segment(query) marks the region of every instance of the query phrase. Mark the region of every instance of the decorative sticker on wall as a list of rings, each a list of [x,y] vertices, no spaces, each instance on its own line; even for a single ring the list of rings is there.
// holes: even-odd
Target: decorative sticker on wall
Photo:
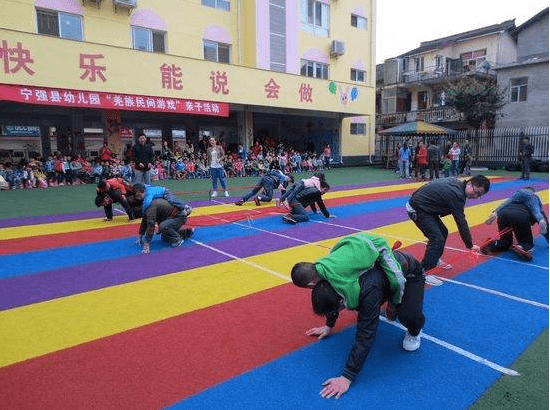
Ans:
[[[330,82],[329,89],[330,93],[337,95],[339,99],[341,104],[345,106],[349,103],[357,100],[359,96],[359,89],[356,87],[338,85],[334,82]]]

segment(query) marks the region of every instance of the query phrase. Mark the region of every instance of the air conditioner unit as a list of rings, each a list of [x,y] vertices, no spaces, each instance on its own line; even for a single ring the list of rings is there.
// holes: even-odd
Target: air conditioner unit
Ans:
[[[340,56],[344,54],[345,52],[345,44],[343,41],[333,40],[331,44],[330,53],[333,56]]]
[[[133,8],[137,7],[137,0],[113,0],[115,5],[115,7],[120,6],[129,8]]]

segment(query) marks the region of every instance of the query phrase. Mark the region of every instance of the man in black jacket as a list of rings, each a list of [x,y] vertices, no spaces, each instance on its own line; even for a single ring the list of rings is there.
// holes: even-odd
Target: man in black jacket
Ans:
[[[439,172],[440,162],[442,159],[442,154],[440,148],[431,140],[427,148],[428,161],[428,165],[430,172],[430,180],[433,180],[434,178],[439,179]]]
[[[329,379],[323,383],[323,387],[320,393],[323,398],[339,397],[346,392],[361,370],[368,356],[378,329],[380,306],[390,298],[390,287],[386,276],[380,266],[376,265],[359,277],[360,288],[357,324],[354,343],[351,349],[341,376]],[[398,307],[397,316],[399,320],[407,329],[407,335],[403,341],[402,347],[408,351],[416,351],[420,346],[420,334],[425,322],[425,318],[423,314],[423,302],[425,277],[423,267],[414,257],[399,251],[393,251],[394,255],[400,264],[406,281],[402,302]],[[325,326],[313,328],[307,331],[307,335],[322,338],[329,334],[336,322],[340,311],[343,307],[342,298],[326,280],[321,280],[314,285],[312,292],[312,305],[315,313],[326,317]]]
[[[135,175],[135,183],[141,183],[145,184],[150,185],[151,182],[150,177],[150,171],[153,165],[154,159],[154,153],[150,144],[147,144],[147,139],[145,135],[141,134],[138,139],[138,143],[133,148],[134,153]]]
[[[284,223],[295,224],[298,222],[306,222],[310,220],[306,209],[309,205],[313,212],[317,213],[317,205],[326,218],[334,218],[335,216],[329,213],[322,199],[322,195],[326,193],[330,188],[329,184],[323,180],[320,186],[320,190],[315,187],[309,187],[302,190],[291,200],[289,205],[290,209],[289,213],[281,217]]]
[[[534,152],[534,147],[530,142],[528,137],[524,136],[523,131],[520,135],[521,139],[520,143],[519,152],[520,161],[522,174],[521,175],[520,180],[529,180],[531,169],[530,171],[532,156]]]
[[[181,245],[185,239],[191,238],[194,229],[180,229],[186,223],[190,208],[181,210],[171,204],[166,200],[162,198],[158,198],[153,200],[145,212],[139,229],[138,244],[143,245],[143,253],[149,253],[150,249],[150,244],[152,240],[156,224],[158,224],[158,230],[161,235],[162,240],[171,244],[171,247],[177,247]]]
[[[465,217],[464,210],[466,199],[476,199],[487,193],[490,188],[490,182],[485,176],[477,175],[464,182],[454,178],[448,178],[437,180],[423,186],[414,192],[406,205],[409,217],[427,238],[428,242],[422,264],[426,271],[438,266],[444,269],[452,269],[451,265],[447,264],[440,259],[443,253],[448,233],[447,228],[440,218],[447,215],[452,215],[455,220],[461,237],[467,248],[476,251],[480,250],[479,246],[473,244],[468,224]]]

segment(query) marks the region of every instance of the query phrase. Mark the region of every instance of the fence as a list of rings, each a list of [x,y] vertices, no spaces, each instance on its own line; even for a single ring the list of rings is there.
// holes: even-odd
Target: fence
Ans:
[[[382,136],[376,135],[375,155],[378,161],[383,163],[387,169],[395,164],[395,150],[397,143],[401,144],[407,140],[409,147],[415,147],[418,141],[428,142],[432,141],[441,148],[443,153],[447,141],[455,141],[462,145],[467,139],[472,149],[473,158],[472,166],[481,166],[501,168],[518,162],[518,156],[521,137],[521,133],[528,137],[534,148],[534,153],[532,157],[535,161],[543,163],[547,166],[549,158],[549,127],[530,127],[528,128],[503,128],[461,131],[454,135],[414,135],[400,136],[394,135]]]

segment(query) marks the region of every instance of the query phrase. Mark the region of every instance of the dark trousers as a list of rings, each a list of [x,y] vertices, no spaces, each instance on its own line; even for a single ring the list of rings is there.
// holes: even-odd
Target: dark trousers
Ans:
[[[111,220],[113,217],[113,212],[112,203],[120,203],[125,210],[130,220],[134,219],[133,211],[130,207],[126,198],[121,194],[119,190],[111,190],[107,193],[113,202],[105,206],[104,207],[105,214],[107,219]]]
[[[411,275],[407,277],[402,302],[398,309],[398,318],[401,324],[406,327],[409,333],[414,337],[419,334],[425,323],[425,318],[423,311],[424,286],[425,280],[423,272],[418,276]],[[389,284],[385,275],[381,269],[376,266],[360,276],[360,282],[361,292],[359,301],[360,305],[367,304],[373,308],[369,310],[368,314],[371,324],[369,329],[362,329],[376,332],[379,312],[379,307],[389,299]],[[358,322],[364,319],[363,314],[366,312],[360,307]],[[375,337],[373,332],[371,337]]]
[[[418,211],[414,213],[409,213],[410,218],[426,237],[428,241],[424,257],[422,261],[422,265],[426,272],[436,266],[439,259],[443,254],[445,245],[448,235],[448,230],[438,215],[433,215]]]
[[[499,231],[500,232],[507,230],[508,232],[500,237],[500,239],[495,242],[493,246],[495,251],[501,251],[509,249],[513,243],[513,237],[515,236],[518,243],[523,249],[528,250],[532,249],[534,246],[531,224],[530,214],[528,210],[525,206],[518,204],[511,204],[499,210],[497,222]]]
[[[161,239],[166,242],[173,243],[177,241],[181,238],[179,230],[185,223],[187,219],[187,215],[181,211],[179,214],[174,217],[170,217],[163,221],[158,225],[159,229],[159,233],[161,234]]]
[[[522,174],[521,177],[523,179],[529,179],[530,175],[530,171],[531,159],[530,157],[523,157],[521,161]]]
[[[406,277],[406,281],[402,301],[398,311],[398,319],[408,330],[411,335],[415,336],[419,334],[425,323],[425,317],[423,314],[423,303],[425,279],[423,273],[419,276],[410,275]]]
[[[274,187],[271,177],[262,177],[255,187],[249,193],[242,197],[242,200],[246,202],[263,188],[265,192],[265,195],[259,195],[260,200],[264,202],[268,202],[272,200]]]
[[[306,222],[310,219],[306,210],[302,204],[298,201],[294,200],[290,202],[290,207],[291,209],[290,214],[295,221],[298,222]]]
[[[433,180],[435,175],[436,180],[437,179],[439,179],[439,169],[440,165],[439,160],[430,160],[429,163],[430,175],[430,179]]]

